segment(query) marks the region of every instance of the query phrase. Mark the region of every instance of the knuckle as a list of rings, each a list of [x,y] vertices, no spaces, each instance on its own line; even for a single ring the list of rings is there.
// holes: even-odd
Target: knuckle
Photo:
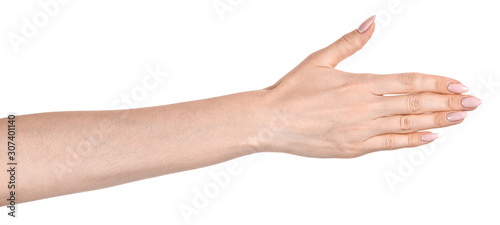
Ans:
[[[410,112],[412,113],[416,113],[420,111],[422,107],[422,96],[420,95],[409,95],[407,98],[407,106]]]
[[[345,37],[347,36],[345,35],[341,37],[339,42],[340,46],[344,48],[345,49],[349,49],[351,45],[351,43],[349,39],[350,38]]]
[[[395,137],[393,135],[389,135],[385,137],[383,146],[384,146],[385,149],[390,150],[395,149],[396,143]]]
[[[318,55],[320,55],[323,50],[324,52],[324,49],[320,49],[322,50],[318,50],[310,54],[305,58],[308,59],[312,59],[318,57]]]
[[[448,93],[447,88],[447,83],[449,82],[444,79],[436,79],[434,83],[435,87],[434,87],[436,91],[442,91],[446,93],[447,91]]]
[[[342,150],[343,154],[344,152],[343,157],[348,158],[353,158],[358,157],[364,154],[363,153],[363,152],[355,146],[353,145],[348,144],[344,146],[343,146]]]
[[[353,51],[358,44],[359,44],[356,38],[352,38],[348,33],[340,38],[339,45],[344,49],[348,51]]]
[[[316,60],[321,57],[321,55],[325,54],[326,50],[326,48],[325,48],[318,50],[310,54],[305,58],[304,62],[310,62]]]
[[[403,115],[405,116],[400,116],[399,125],[399,127],[401,131],[406,131],[411,130],[413,126],[412,121],[412,117],[409,115]]]
[[[401,74],[399,78],[400,79],[399,81],[404,88],[408,90],[414,89],[413,88],[414,86],[417,78],[417,74],[415,73],[403,73],[405,74]]]
[[[456,108],[455,105],[455,100],[456,98],[452,95],[448,96],[446,98],[446,105],[447,109],[451,109],[449,110]]]
[[[440,113],[438,113],[434,115],[434,123],[435,127],[442,127],[447,125],[448,123],[444,116]]]
[[[414,147],[420,145],[420,143],[417,138],[413,138],[416,136],[412,135],[407,135],[407,145],[410,147]]]

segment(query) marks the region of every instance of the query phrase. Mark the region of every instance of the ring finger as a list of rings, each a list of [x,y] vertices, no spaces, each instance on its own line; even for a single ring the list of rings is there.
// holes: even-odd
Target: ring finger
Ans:
[[[462,111],[456,112],[440,112],[427,114],[415,115],[398,115],[378,118],[372,121],[372,125],[375,135],[385,134],[390,133],[410,133],[422,130],[444,127],[453,125],[461,123],[467,115],[467,113]]]

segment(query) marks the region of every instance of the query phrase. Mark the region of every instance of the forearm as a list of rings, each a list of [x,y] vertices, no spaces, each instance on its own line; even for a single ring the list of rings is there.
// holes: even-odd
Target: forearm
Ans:
[[[61,195],[97,189],[166,174],[207,166],[252,153],[257,146],[250,146],[249,139],[257,134],[266,119],[261,90],[209,99],[156,107],[127,110],[91,112],[63,112],[18,116],[16,120],[19,170],[18,177],[22,184],[15,187],[19,202],[24,202]],[[7,119],[2,119],[2,143],[6,142]],[[1,172],[2,181],[7,181],[7,172]],[[2,154],[2,166],[6,164],[6,154]],[[6,199],[8,194],[2,190],[1,198]]]

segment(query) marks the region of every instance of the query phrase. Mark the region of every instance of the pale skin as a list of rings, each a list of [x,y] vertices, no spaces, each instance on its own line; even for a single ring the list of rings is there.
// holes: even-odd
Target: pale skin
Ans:
[[[480,103],[479,99],[461,93],[466,91],[459,81],[446,77],[416,73],[382,75],[349,73],[334,69],[337,65],[363,47],[369,40],[375,28],[373,19],[363,26],[347,34],[329,46],[313,53],[275,84],[263,89],[214,98],[157,107],[112,111],[78,112],[59,112],[18,116],[16,120],[19,171],[16,175],[19,183],[15,190],[17,203],[103,188],[148,178],[212,165],[246,155],[262,152],[280,152],[310,157],[327,158],[351,158],[378,151],[420,146],[432,142],[437,136],[425,130],[459,124],[465,117],[465,111],[474,110]],[[4,144],[0,156],[2,170],[0,174],[1,188],[0,199],[8,199],[10,190],[5,187],[10,176],[6,171],[7,150]],[[0,119],[0,143],[6,143],[8,118]],[[2,200],[0,205],[6,205],[8,201]]]

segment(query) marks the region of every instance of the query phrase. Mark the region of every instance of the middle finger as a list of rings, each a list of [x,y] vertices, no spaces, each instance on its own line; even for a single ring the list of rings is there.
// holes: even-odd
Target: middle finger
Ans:
[[[473,110],[481,104],[481,100],[472,96],[466,95],[461,95],[426,93],[419,93],[417,94],[390,96],[383,96],[380,101],[381,106],[382,104],[384,116],[403,114],[419,114],[431,112],[456,111],[468,111]]]

